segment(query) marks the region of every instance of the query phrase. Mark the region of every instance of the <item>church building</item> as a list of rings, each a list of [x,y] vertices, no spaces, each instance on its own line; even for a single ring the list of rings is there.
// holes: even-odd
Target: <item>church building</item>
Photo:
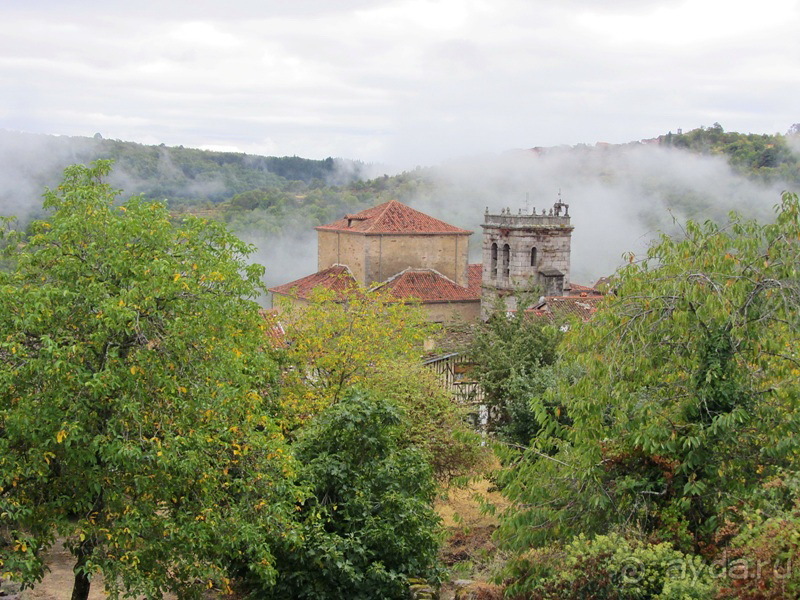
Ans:
[[[479,318],[481,293],[481,265],[468,265],[470,231],[458,228],[394,200],[342,218],[329,224],[316,227],[318,239],[318,272],[270,289],[276,298],[284,297],[295,303],[306,303],[312,288],[321,287],[338,290],[355,285],[372,290],[381,289],[400,300],[417,299],[433,322],[451,322],[459,319],[470,321]]]
[[[573,228],[570,223],[569,206],[559,201],[548,211],[544,208],[539,215],[533,208],[531,215],[521,211],[513,215],[510,209],[504,209],[498,214],[490,214],[487,208],[484,218],[482,279],[483,293],[483,313],[485,317],[497,304],[498,299],[503,299],[506,310],[516,310],[515,292],[529,290],[537,286],[544,296],[569,296],[571,291],[570,276],[571,235]]]
[[[590,315],[602,294],[594,289],[570,283],[571,226],[568,206],[559,199],[550,210],[514,213],[505,208],[498,214],[485,213],[483,225],[482,264],[468,264],[470,231],[456,227],[393,200],[315,228],[318,236],[318,272],[270,289],[281,307],[280,297],[297,304],[307,303],[312,290],[319,287],[339,292],[351,287],[384,291],[401,301],[418,300],[432,322],[474,321],[488,316],[502,300],[506,311],[516,310],[517,292],[537,289],[542,296],[528,308],[537,316],[551,316],[564,313]]]

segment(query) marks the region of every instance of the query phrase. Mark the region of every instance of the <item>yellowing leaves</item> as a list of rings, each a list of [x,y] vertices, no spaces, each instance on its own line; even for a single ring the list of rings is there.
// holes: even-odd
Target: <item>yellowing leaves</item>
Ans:
[[[60,444],[64,442],[68,435],[68,431],[61,429],[56,435],[56,442]]]

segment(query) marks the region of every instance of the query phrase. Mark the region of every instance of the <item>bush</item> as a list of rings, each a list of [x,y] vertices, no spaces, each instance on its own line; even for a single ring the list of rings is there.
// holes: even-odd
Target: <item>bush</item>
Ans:
[[[736,527],[728,523],[726,527],[733,535],[724,551],[719,554],[714,565],[720,580],[719,598],[734,598],[752,600],[768,600],[800,597],[800,573],[792,568],[800,546],[800,480],[796,473],[789,473],[768,482],[752,500],[752,506],[744,511],[742,523]]]
[[[714,587],[711,573],[699,557],[683,554],[665,543],[655,545],[628,539],[616,534],[589,539],[580,535],[562,550],[554,547],[531,552],[525,558],[515,560],[510,573],[512,581],[507,590],[507,596],[537,600],[582,600],[588,598],[596,600],[698,600],[714,598]]]
[[[402,437],[399,441],[401,447],[414,446],[427,452],[437,481],[447,483],[454,478],[471,474],[485,467],[490,457],[489,449],[481,444],[480,436],[465,424],[465,408],[455,403],[434,372],[420,364],[407,361],[399,361],[363,383],[365,388],[391,401],[402,410],[408,424]]]
[[[297,506],[299,529],[287,535],[276,559],[278,578],[274,587],[255,590],[254,598],[346,598],[350,599],[405,598],[408,592],[407,577],[412,576],[437,580],[438,526],[439,520],[432,508],[436,488],[427,456],[417,448],[400,448],[398,442],[403,433],[401,414],[391,403],[358,392],[345,395],[341,401],[322,412],[302,434],[294,446],[294,452],[300,464],[299,480],[312,492]]]

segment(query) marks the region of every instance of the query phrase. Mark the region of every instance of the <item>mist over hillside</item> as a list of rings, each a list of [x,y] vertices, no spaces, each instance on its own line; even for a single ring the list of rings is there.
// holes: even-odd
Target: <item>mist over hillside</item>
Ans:
[[[229,199],[236,194],[250,190],[276,187],[288,181],[307,183],[317,182],[327,186],[342,186],[363,178],[372,172],[372,167],[356,161],[332,158],[313,160],[296,157],[270,157],[178,147],[155,146],[102,138],[99,134],[92,138],[32,134],[0,130],[0,214],[13,214],[23,221],[40,214],[41,196],[45,187],[57,185],[66,166],[100,159],[114,160],[114,168],[108,182],[124,191],[124,196],[142,195],[148,199],[166,200],[173,211],[183,207],[212,206]]]
[[[622,262],[622,254],[629,251],[640,255],[659,232],[676,233],[687,219],[724,221],[730,211],[735,210],[749,217],[768,219],[788,183],[783,181],[758,182],[737,173],[723,156],[706,156],[664,146],[633,144],[624,146],[562,148],[545,151],[519,151],[491,157],[482,157],[446,164],[431,171],[437,192],[411,203],[415,207],[475,231],[479,235],[485,209],[495,212],[507,207],[513,211],[550,208],[559,197],[569,205],[574,229],[572,240],[572,272],[575,282],[587,284],[612,273]],[[472,261],[480,261],[479,240],[473,240]]]
[[[624,251],[641,254],[659,232],[676,233],[687,219],[723,221],[731,209],[758,219],[769,219],[783,189],[798,190],[800,146],[796,132],[781,136],[726,133],[716,124],[712,128],[630,144],[539,148],[465,158],[392,176],[380,175],[380,167],[337,159],[316,161],[293,157],[280,158],[143,145],[97,138],[73,138],[0,132],[0,214],[18,216],[23,222],[41,215],[41,196],[45,187],[58,184],[65,165],[109,157],[116,161],[111,183],[124,190],[124,197],[143,193],[147,198],[167,199],[174,213],[191,212],[222,220],[258,249],[254,259],[267,267],[266,285],[283,283],[316,270],[316,234],[312,227],[393,198],[461,227],[475,231],[471,243],[471,261],[480,262],[481,227],[484,211],[545,209],[560,198],[569,205],[573,224],[573,281],[587,284],[613,272],[621,263]]]

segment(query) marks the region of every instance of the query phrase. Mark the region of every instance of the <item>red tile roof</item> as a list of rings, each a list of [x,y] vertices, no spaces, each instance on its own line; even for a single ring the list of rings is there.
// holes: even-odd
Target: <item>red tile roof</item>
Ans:
[[[374,288],[384,291],[399,299],[416,299],[424,303],[434,303],[479,301],[481,293],[480,282],[481,265],[468,265],[468,287],[463,287],[433,269],[420,269],[408,268]]]
[[[480,263],[468,265],[468,286],[478,298],[481,296],[482,275],[482,264]]]
[[[341,265],[335,265],[326,269],[291,282],[274,287],[269,290],[275,294],[290,296],[295,296],[302,299],[307,299],[314,288],[321,287],[336,291],[343,291],[348,288],[353,287],[357,287],[357,283],[355,279],[347,266]]]
[[[258,312],[266,322],[266,335],[274,348],[283,348],[287,347],[286,335],[282,324],[279,320],[279,316],[276,310],[272,309],[269,310],[263,309]]]
[[[395,200],[385,203],[345,217],[329,224],[315,227],[319,231],[333,231],[350,232],[371,235],[383,234],[406,235],[420,234],[427,235],[432,234],[469,235],[471,231],[461,229],[425,214]]]
[[[527,313],[540,317],[545,317],[553,319],[562,319],[568,317],[575,316],[587,322],[597,310],[599,303],[603,300],[603,296],[589,296],[585,297],[573,296],[546,296],[537,305],[526,310]]]
[[[571,290],[569,296],[578,296],[582,297],[591,296],[602,296],[603,292],[593,287],[585,286],[578,284],[574,283],[570,283]]]

